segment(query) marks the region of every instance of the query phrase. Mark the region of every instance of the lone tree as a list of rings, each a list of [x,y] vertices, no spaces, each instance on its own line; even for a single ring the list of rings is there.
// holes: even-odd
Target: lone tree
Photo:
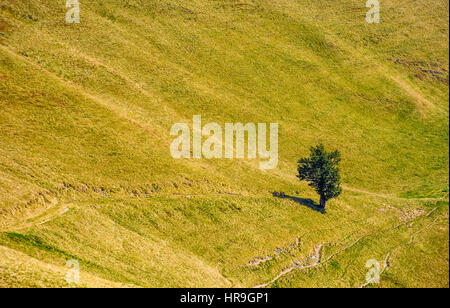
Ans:
[[[322,144],[310,148],[311,153],[309,158],[301,158],[298,162],[298,173],[297,177],[301,180],[309,182],[309,186],[314,188],[320,196],[320,206],[325,209],[327,201],[340,195],[342,191],[340,184],[340,178],[338,166],[341,160],[339,151],[327,152]]]

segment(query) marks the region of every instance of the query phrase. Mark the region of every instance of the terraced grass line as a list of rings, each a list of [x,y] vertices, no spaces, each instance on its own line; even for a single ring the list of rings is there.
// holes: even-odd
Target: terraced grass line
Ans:
[[[66,214],[71,208],[73,204],[78,203],[94,202],[108,200],[116,200],[117,198],[114,198],[110,198],[92,199],[78,200],[74,200],[66,202],[62,204],[58,203],[54,205],[49,208],[44,212],[34,217],[31,217],[22,223],[9,226],[5,226],[0,229],[0,232],[8,232],[21,230],[44,224],[50,221],[59,216]],[[196,194],[174,193],[173,192],[172,196],[183,196],[187,198],[202,196],[208,196],[208,197],[216,195],[219,196],[225,195],[234,196],[242,196],[242,194],[238,194],[227,192],[223,193],[211,194],[202,194],[204,195]],[[121,200],[137,200],[144,199],[157,198],[161,196],[152,195],[148,194],[148,195],[137,197],[117,197]]]
[[[104,198],[98,199],[75,200],[69,201],[62,204],[56,204],[37,216],[29,218],[21,224],[17,224],[13,226],[6,226],[0,229],[0,232],[8,232],[21,230],[46,223],[57,217],[66,213],[70,210],[70,206],[75,203],[99,201],[104,200],[108,200],[108,198]],[[344,189],[349,191],[356,192],[388,199],[406,199],[385,194],[376,193],[365,190],[357,189],[343,185]],[[242,196],[242,194],[237,194],[229,192],[223,192],[225,193],[207,194],[202,195],[198,194],[176,193],[172,193],[173,196],[184,196],[188,198],[196,196],[228,195],[233,196]],[[140,197],[124,197],[122,196],[118,198],[131,200],[140,199]],[[444,200],[441,198],[417,198],[423,200]],[[158,196],[152,196],[149,194],[141,198],[146,199]],[[255,265],[265,262],[264,260],[258,260]],[[426,215],[429,216],[435,209]],[[111,200],[115,200],[115,198],[110,198]]]

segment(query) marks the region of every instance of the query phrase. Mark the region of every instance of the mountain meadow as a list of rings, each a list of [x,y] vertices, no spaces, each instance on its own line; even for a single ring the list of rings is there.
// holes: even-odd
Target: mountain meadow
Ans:
[[[43,0],[0,0],[0,287],[159,287],[382,288],[449,287],[449,3],[445,0],[381,0],[380,24],[366,22],[366,0],[80,0],[80,23],[67,23],[65,1]],[[261,170],[259,159],[176,159],[171,156],[171,127],[176,123],[192,124],[194,115],[201,115],[203,123],[278,123],[278,163],[275,169]],[[309,155],[310,147],[320,143],[340,151],[342,194],[327,203],[326,213],[314,210],[319,198],[315,190],[297,178],[297,160]],[[72,284],[66,279],[68,260],[76,260],[80,271],[79,284]],[[366,284],[369,260],[379,262],[379,283]]]

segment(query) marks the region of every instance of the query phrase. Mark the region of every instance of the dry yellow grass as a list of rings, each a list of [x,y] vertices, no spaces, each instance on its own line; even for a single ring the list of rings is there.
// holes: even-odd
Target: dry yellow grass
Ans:
[[[64,24],[65,5],[51,0],[4,0],[0,6],[0,286],[65,287],[63,275],[67,259],[79,259],[82,270],[82,286],[207,287],[248,287],[271,282],[271,287],[325,286],[358,287],[364,284],[367,258],[390,259],[382,277],[382,287],[448,286],[448,65],[448,2],[423,0],[382,1],[382,23],[371,26],[364,21],[366,9],[362,1],[269,0],[193,0],[167,1],[111,0],[82,2],[82,22],[78,25]],[[205,122],[278,122],[280,126],[279,165],[275,171],[261,171],[254,160],[175,160],[170,157],[170,127],[177,122],[188,122],[198,113]],[[319,141],[342,152],[343,197],[332,201],[326,216],[301,205],[317,198],[309,187],[295,178],[297,158],[306,155],[310,146]],[[322,262],[304,272],[295,270],[279,277],[297,260],[307,260],[320,244]],[[272,191],[282,191],[296,199],[273,199]],[[271,260],[252,268],[248,262],[271,255]],[[290,253],[273,253],[279,249]]]

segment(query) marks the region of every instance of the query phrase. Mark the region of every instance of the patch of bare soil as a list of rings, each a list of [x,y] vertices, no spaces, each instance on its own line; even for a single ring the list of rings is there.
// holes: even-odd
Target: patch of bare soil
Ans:
[[[272,284],[279,279],[285,275],[293,271],[294,270],[301,269],[299,270],[315,267],[321,264],[320,261],[321,252],[323,245],[321,244],[317,246],[316,246],[314,254],[311,256],[302,261],[296,260],[295,261],[291,266],[284,270],[273,279],[269,282],[255,286],[254,288],[264,288]]]
[[[422,80],[427,77],[431,77],[431,78],[448,85],[449,83],[449,73],[448,69],[444,68],[440,65],[436,63],[431,62],[419,61],[409,61],[405,59],[396,59],[392,61],[396,64],[399,64],[411,68],[416,71],[416,77]]]
[[[5,22],[1,20],[0,21],[0,32],[8,32],[9,30],[9,25]]]
[[[300,246],[300,240],[301,239],[297,238],[295,243],[292,244],[285,248],[277,248],[274,252],[274,253],[265,257],[259,257],[255,259],[248,262],[247,265],[248,266],[252,267],[256,267],[260,265],[261,264],[274,259],[275,256],[283,254],[288,254],[292,256],[292,257],[296,257],[295,256],[291,254],[291,251],[296,248]]]
[[[378,211],[383,212],[389,211],[393,211],[398,213],[398,217],[400,221],[405,222],[411,221],[415,219],[420,216],[424,215],[426,213],[424,210],[416,209],[410,209],[406,208],[400,209],[390,206],[386,206],[388,207],[378,209]]]

